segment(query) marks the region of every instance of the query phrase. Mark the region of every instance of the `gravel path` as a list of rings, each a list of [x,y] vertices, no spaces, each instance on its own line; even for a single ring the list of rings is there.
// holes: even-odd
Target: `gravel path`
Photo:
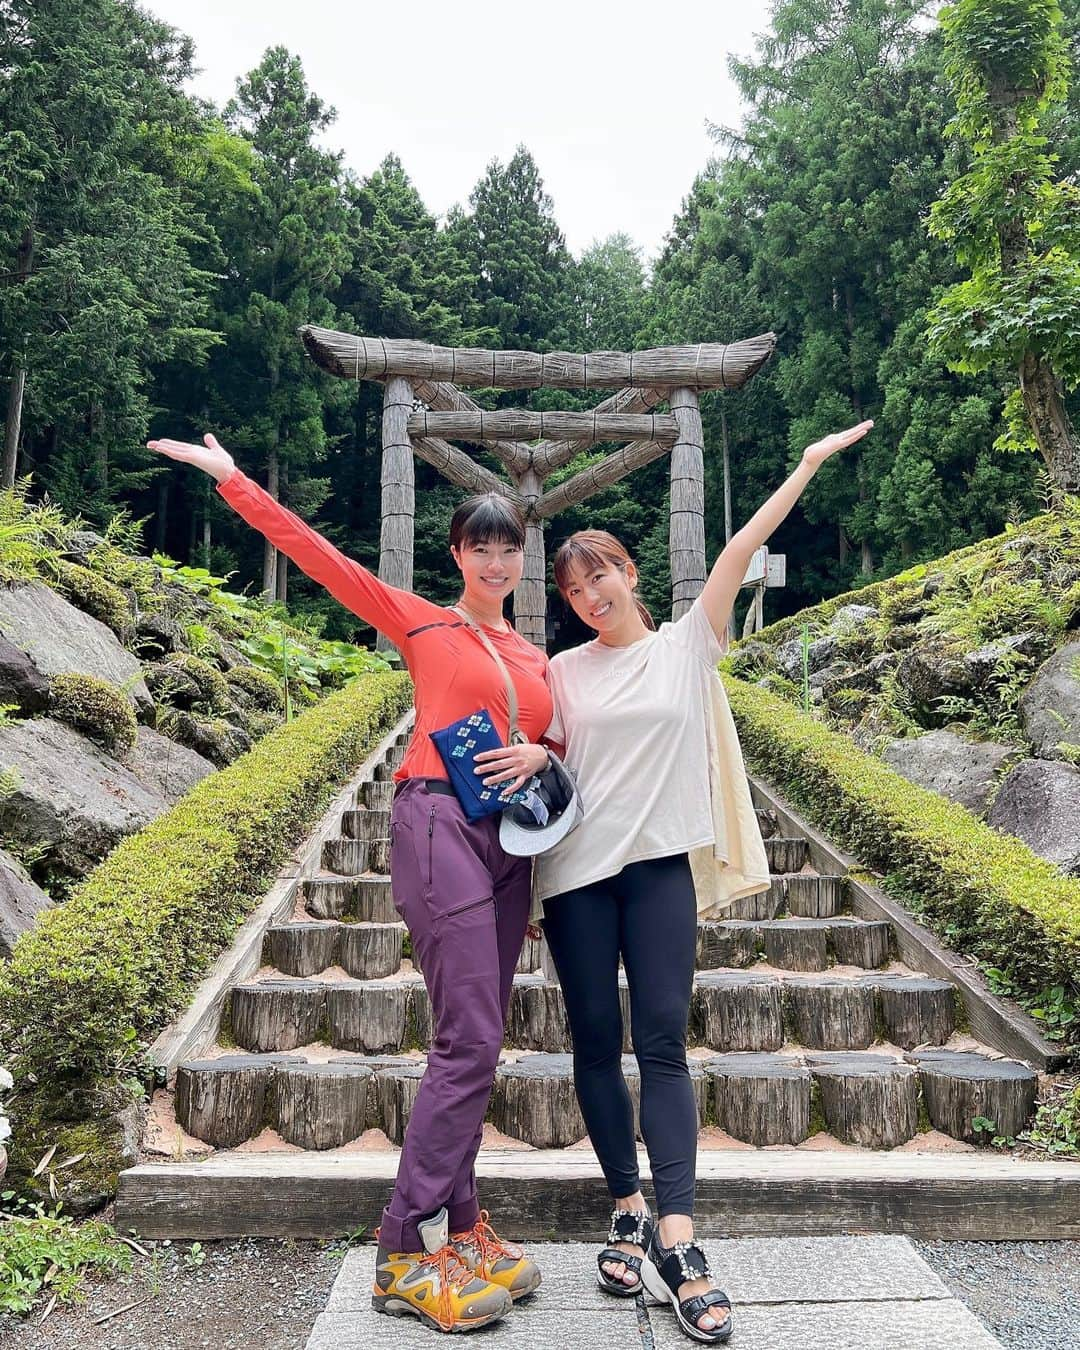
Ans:
[[[202,1264],[192,1265],[189,1243],[141,1242],[150,1257],[134,1254],[131,1274],[114,1279],[86,1281],[86,1301],[67,1307],[57,1307],[42,1325],[41,1310],[24,1321],[0,1316],[0,1344],[7,1350],[60,1350],[303,1350],[317,1316],[323,1309],[345,1253],[342,1245],[286,1240],[243,1239],[204,1243]],[[133,1302],[137,1305],[97,1325],[94,1320]]]
[[[914,1246],[954,1295],[963,1301],[1003,1343],[1008,1350],[1080,1350],[1080,1241],[1034,1242],[914,1242]]]

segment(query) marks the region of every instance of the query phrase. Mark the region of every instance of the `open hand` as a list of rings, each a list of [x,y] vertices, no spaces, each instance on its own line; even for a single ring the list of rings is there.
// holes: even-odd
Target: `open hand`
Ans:
[[[874,427],[873,420],[866,420],[844,431],[827,436],[809,446],[804,450],[802,459],[804,464],[816,469],[830,457],[861,439]]]
[[[509,745],[475,755],[476,773],[490,775],[482,779],[485,788],[499,784],[502,788],[502,795],[508,795],[516,791],[548,765],[548,752],[543,746],[531,743]]]
[[[193,465],[214,477],[218,482],[222,482],[234,472],[236,467],[232,456],[223,448],[212,434],[206,434],[203,446],[170,439],[147,441],[147,448],[175,460]]]

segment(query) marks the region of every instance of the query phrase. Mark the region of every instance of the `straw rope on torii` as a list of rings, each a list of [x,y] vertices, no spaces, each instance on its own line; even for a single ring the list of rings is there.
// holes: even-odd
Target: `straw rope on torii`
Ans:
[[[546,353],[439,347],[415,341],[372,338],[305,325],[300,331],[307,353],[324,369],[343,378],[384,382],[380,578],[411,590],[413,569],[414,453],[466,492],[498,492],[520,503],[527,521],[524,575],[514,597],[515,627],[538,646],[545,646],[546,602],[543,522],[664,454],[671,454],[670,552],[673,619],[683,614],[703,587],[706,575],[704,515],[704,457],[699,391],[740,388],[761,368],[776,347],[772,332],[732,344],[701,344],[630,352]],[[458,386],[503,389],[612,389],[616,391],[589,412],[484,410]],[[616,439],[629,443],[548,491],[543,490],[547,478],[585,448]],[[483,445],[506,469],[506,479],[478,464],[451,440]],[[655,411],[666,400],[669,412]]]

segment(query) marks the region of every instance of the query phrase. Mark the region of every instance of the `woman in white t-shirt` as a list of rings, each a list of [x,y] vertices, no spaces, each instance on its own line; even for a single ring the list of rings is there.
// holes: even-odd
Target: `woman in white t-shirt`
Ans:
[[[695,962],[698,917],[721,913],[734,898],[768,889],[768,870],[731,715],[716,671],[734,602],[752,555],[784,520],[823,461],[867,434],[871,421],[808,446],[797,469],[724,548],[690,611],[657,631],[636,596],[637,570],[620,543],[602,531],[584,531],[568,539],[555,556],[555,581],[577,615],[598,634],[594,640],[552,658],[549,675],[556,715],[545,739],[564,747],[565,763],[575,772],[586,814],[580,827],[538,860],[535,883],[544,908],[543,926],[562,984],[574,1048],[575,1089],[615,1204],[608,1244],[598,1257],[598,1282],[610,1294],[635,1295],[643,1282],[650,1293],[673,1304],[682,1331],[703,1342],[726,1342],[732,1331],[729,1300],[712,1283],[705,1254],[694,1241],[692,1216],[698,1116],[686,1061],[686,1031]],[[621,1069],[622,1023],[617,979],[621,957],[629,985],[632,1037],[640,1073],[642,1134],[649,1154],[658,1212],[655,1226],[640,1190],[631,1103]]]

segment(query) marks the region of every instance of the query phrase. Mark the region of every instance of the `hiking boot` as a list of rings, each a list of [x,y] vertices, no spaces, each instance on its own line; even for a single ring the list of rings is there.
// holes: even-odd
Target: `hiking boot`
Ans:
[[[444,1207],[435,1216],[418,1224],[424,1252],[388,1252],[380,1242],[377,1250],[372,1309],[392,1316],[415,1315],[435,1329],[448,1333],[468,1331],[488,1324],[504,1316],[512,1307],[512,1298],[505,1287],[478,1276],[461,1261],[455,1248],[448,1243],[448,1213]]]
[[[478,1277],[506,1288],[514,1302],[536,1291],[541,1282],[541,1273],[535,1263],[526,1256],[520,1246],[502,1241],[488,1222],[488,1211],[482,1210],[472,1229],[452,1236],[451,1242],[461,1261]]]

